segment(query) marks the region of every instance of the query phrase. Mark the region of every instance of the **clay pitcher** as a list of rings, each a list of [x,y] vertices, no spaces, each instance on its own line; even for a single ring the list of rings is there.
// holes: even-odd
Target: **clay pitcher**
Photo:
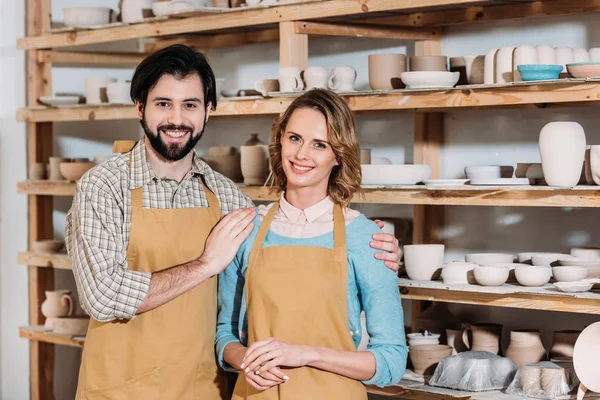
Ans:
[[[73,309],[74,304],[71,296],[70,295],[70,290],[58,290],[56,291],[45,291],[46,297],[41,306],[41,312],[46,318],[46,328],[51,329],[53,328],[52,324],[55,318],[62,317],[71,316],[74,310]]]
[[[546,360],[546,352],[541,339],[541,333],[536,330],[518,330],[510,332],[510,344],[506,351],[506,356],[515,362],[518,367],[528,364]]]
[[[498,355],[500,352],[500,340],[503,326],[499,324],[473,324],[463,332],[463,343],[472,351],[487,351],[493,354]],[[473,340],[469,341],[469,331],[471,334]]]
[[[468,349],[464,343],[463,340],[464,329],[457,330],[451,329],[446,329],[446,336],[447,344],[453,348],[452,354],[455,355],[461,352],[467,351]]]
[[[565,330],[554,332],[553,339],[553,344],[550,351],[550,358],[561,357],[573,357],[573,351],[575,343],[581,332],[576,330]]]

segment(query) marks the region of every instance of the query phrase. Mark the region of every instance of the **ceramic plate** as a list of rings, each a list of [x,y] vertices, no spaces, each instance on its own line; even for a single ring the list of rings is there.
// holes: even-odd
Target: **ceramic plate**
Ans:
[[[474,186],[512,186],[531,185],[535,183],[535,179],[521,178],[498,178],[496,179],[471,179],[470,184]]]
[[[566,282],[555,282],[553,285],[558,289],[563,292],[572,293],[577,293],[586,292],[592,289],[593,283],[587,280],[580,280],[582,281]]]
[[[71,105],[75,105],[79,103],[80,98],[77,96],[41,96],[39,99],[40,102],[47,105],[52,106]]]
[[[600,379],[598,379],[598,360],[600,360],[600,334],[600,321],[587,327],[579,336],[575,344],[573,354],[573,361],[576,374],[582,384],[586,386],[591,391],[600,393]]]
[[[425,185],[430,186],[458,186],[463,185],[469,182],[469,180],[467,179],[435,179],[431,180],[427,180],[423,181]]]

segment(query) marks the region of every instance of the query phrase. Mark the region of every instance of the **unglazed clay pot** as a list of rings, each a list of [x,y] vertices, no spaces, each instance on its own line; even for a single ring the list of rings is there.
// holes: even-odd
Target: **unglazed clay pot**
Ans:
[[[116,82],[117,80],[116,78],[94,77],[89,77],[85,79],[86,104],[99,104],[108,102],[107,88],[108,84]]]
[[[538,57],[536,49],[534,46],[527,45],[523,45],[517,47],[514,52],[513,69],[513,77],[514,81],[522,81],[521,75],[517,68],[519,65],[538,64]]]
[[[409,65],[410,71],[448,71],[447,65],[448,61],[446,56],[412,56],[409,58],[410,62]]]
[[[400,77],[402,73],[407,71],[406,55],[402,54],[373,54],[368,56],[369,82],[371,89],[376,90],[384,90],[399,89],[404,87]]]
[[[354,85],[357,77],[357,73],[352,67],[346,66],[340,66],[333,68],[329,76],[328,85],[329,89],[341,92],[354,91]]]
[[[484,63],[484,84],[494,84],[496,79],[496,61],[497,53],[499,49],[497,48],[491,48],[485,56]]]
[[[269,158],[268,147],[265,145],[257,145],[253,146],[241,146],[241,168],[244,179],[244,183],[247,185],[262,185],[264,184],[269,172]]]
[[[444,245],[434,244],[424,244],[420,245],[406,245],[403,247],[404,251],[404,261],[408,277],[413,280],[419,280],[426,281],[434,279],[438,274],[443,266]]]
[[[541,333],[536,330],[518,330],[510,332],[510,344],[506,351],[506,357],[510,358],[519,367],[527,364],[534,363],[546,360],[546,352],[541,339]]]
[[[64,317],[56,318],[53,331],[57,334],[76,336],[86,335],[88,329],[90,318],[81,316],[83,317],[69,317],[71,318]]]
[[[515,267],[515,273],[517,281],[523,286],[534,287],[540,287],[544,285],[549,282],[552,276],[552,268],[549,266],[532,266],[527,265],[523,266]]]
[[[71,160],[67,158],[55,157],[49,157],[49,172],[48,179],[54,181],[61,180],[65,180],[65,178],[60,171],[60,164]]]
[[[514,81],[513,74],[513,55],[516,48],[508,46],[510,47],[504,47],[499,49],[496,58],[496,66],[495,83],[508,83]]]
[[[500,264],[500,266],[476,266],[474,270],[474,277],[477,283],[482,286],[500,286],[507,282],[510,274],[510,268],[504,265],[505,264]]]
[[[600,248],[594,247],[575,247],[570,249],[570,254],[575,257],[587,259],[600,259]]]
[[[409,356],[414,368],[414,372],[421,375],[432,375],[438,363],[445,358],[452,355],[452,347],[447,345],[441,345],[423,345],[409,346]]]
[[[46,297],[41,306],[41,312],[46,318],[46,329],[54,329],[54,319],[60,317],[64,317],[72,315],[73,311],[73,301],[69,290],[59,290],[55,291],[45,291]]]
[[[564,187],[573,187],[579,182],[584,162],[586,146],[586,137],[582,126],[576,122],[552,122],[545,125],[540,132],[539,141],[539,146],[544,178],[549,186]],[[592,157],[592,149],[590,155]]]
[[[248,139],[244,142],[244,146],[249,146],[264,145],[265,143],[259,139],[258,134],[259,133],[252,133],[249,139]]]
[[[484,71],[485,55],[478,55],[476,56],[465,56],[463,57],[465,64],[467,79],[469,84],[484,84]]]
[[[66,180],[74,182],[78,180],[90,169],[96,165],[92,162],[64,162],[59,165],[61,174],[65,177]]]
[[[486,351],[498,355],[500,351],[500,340],[503,326],[499,324],[473,324],[463,332],[463,343],[472,351]],[[469,341],[469,333],[471,333],[472,338]]]
[[[455,355],[461,352],[469,351],[468,349],[463,341],[463,337],[464,331],[463,329],[458,330],[450,329],[446,329],[446,338],[447,344],[453,348],[452,354]]]
[[[573,357],[573,352],[575,344],[581,332],[577,330],[564,330],[562,331],[555,331],[553,335],[553,344],[550,350],[550,358],[563,357]]]
[[[46,165],[43,163],[34,163],[30,165],[29,172],[29,179],[34,180],[42,180],[46,179]]]
[[[130,23],[140,21],[152,15],[152,10],[153,0],[122,0],[121,11],[122,21],[126,23]]]

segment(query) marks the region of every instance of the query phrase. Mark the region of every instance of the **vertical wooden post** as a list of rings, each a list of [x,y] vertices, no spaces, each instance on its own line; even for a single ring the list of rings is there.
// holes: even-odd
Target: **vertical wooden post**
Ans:
[[[282,22],[279,24],[280,36],[280,67],[297,67],[302,71],[306,69],[308,65],[308,35],[296,33],[295,28],[296,22],[291,21],[289,22]]]
[[[443,113],[416,112],[414,123],[414,164],[429,164],[432,169],[432,179],[440,178],[440,152],[443,140]],[[439,229],[444,220],[444,208],[440,206],[433,206],[415,205],[413,213],[413,244],[431,244],[440,243],[439,234]],[[441,40],[424,40],[415,42],[415,55],[419,56],[428,55],[441,55]],[[412,301],[411,330],[416,332],[416,319],[424,309],[424,301]]]
[[[30,345],[30,364],[31,396],[33,400],[54,398],[53,383],[54,345],[31,340]],[[36,240],[53,238],[53,223],[52,219],[53,201],[52,196],[28,196],[28,210],[29,245]],[[44,323],[44,318],[41,312],[41,305],[45,297],[45,291],[54,289],[54,273],[52,269],[29,266],[29,283],[30,325],[40,325]],[[28,51],[27,56],[27,100],[28,106],[35,106],[40,95],[52,95],[51,84],[51,63],[39,63],[37,59],[37,51]],[[40,123],[36,124],[28,123],[27,128],[27,145],[28,165],[35,162],[48,162],[48,157],[52,155],[52,123]],[[51,0],[27,0],[27,36],[39,35],[50,29]]]

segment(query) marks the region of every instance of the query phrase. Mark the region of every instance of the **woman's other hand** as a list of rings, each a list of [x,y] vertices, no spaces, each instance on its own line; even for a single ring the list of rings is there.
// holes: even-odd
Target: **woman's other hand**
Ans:
[[[370,242],[370,246],[376,249],[384,250],[386,252],[379,252],[375,254],[376,259],[384,260],[385,266],[395,272],[399,271],[399,264],[402,254],[402,250],[400,249],[398,240],[392,235],[388,233],[379,233],[372,236],[373,240]],[[373,221],[382,229],[384,225],[383,222],[379,220]]]

